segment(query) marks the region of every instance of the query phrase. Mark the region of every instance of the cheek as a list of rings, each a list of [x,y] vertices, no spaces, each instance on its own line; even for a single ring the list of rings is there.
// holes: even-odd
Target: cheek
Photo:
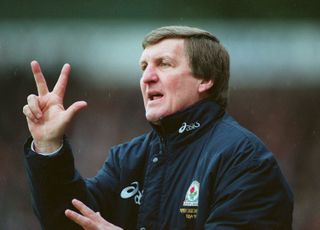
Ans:
[[[141,91],[143,91],[144,87],[144,85],[142,79],[142,77],[139,82]]]
[[[179,90],[180,92],[182,88],[183,90],[183,82],[179,79],[177,79],[173,77],[173,78],[169,80],[171,81],[166,82],[165,87],[166,85],[167,90],[171,95],[175,95],[175,94],[179,93]]]
[[[169,96],[167,101],[168,105],[170,108],[168,108],[171,112],[175,112],[175,111],[180,109],[182,101],[183,99],[184,101],[185,93],[184,85],[181,81],[177,80],[175,81],[171,81],[170,84],[167,85],[167,91]]]
[[[181,82],[181,81],[176,84],[174,93],[173,94],[173,98],[176,109],[181,110],[179,109],[183,109],[191,105],[198,100],[199,100],[199,98],[196,87],[197,82],[193,81],[187,81]]]
[[[146,88],[145,86],[142,82],[142,80],[140,80],[140,89],[144,100],[145,100],[145,96]]]
[[[179,96],[183,96],[189,92],[191,88],[189,87],[195,87],[191,85],[187,81],[183,81],[183,80],[179,78],[174,81],[171,81],[169,85],[168,83],[168,87],[173,97]]]

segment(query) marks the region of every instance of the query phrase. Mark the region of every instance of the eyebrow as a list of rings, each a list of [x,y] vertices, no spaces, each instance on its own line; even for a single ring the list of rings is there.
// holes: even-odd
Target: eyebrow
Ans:
[[[174,57],[172,57],[168,55],[162,55],[154,58],[153,59],[157,61],[162,60],[168,60],[166,59],[170,60],[174,60]],[[142,64],[146,63],[148,62],[144,59],[142,59],[140,60],[139,61],[140,66]]]

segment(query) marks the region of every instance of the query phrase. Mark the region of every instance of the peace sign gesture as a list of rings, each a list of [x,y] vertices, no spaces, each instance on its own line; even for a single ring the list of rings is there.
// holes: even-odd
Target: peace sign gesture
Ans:
[[[65,93],[71,68],[69,64],[65,64],[62,69],[58,80],[51,93],[48,89],[46,81],[39,64],[36,60],[31,62],[31,67],[37,87],[38,95],[31,94],[27,98],[27,104],[23,108],[23,112],[26,116],[29,130],[33,138],[35,146],[37,152],[52,152],[59,148],[62,142],[63,136],[69,124],[76,113],[87,106],[86,101],[78,101],[72,104],[69,108],[65,109],[63,103]]]

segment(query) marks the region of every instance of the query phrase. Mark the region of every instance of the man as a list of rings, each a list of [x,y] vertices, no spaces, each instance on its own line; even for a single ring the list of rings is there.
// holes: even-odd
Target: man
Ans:
[[[226,112],[229,74],[229,55],[216,37],[201,29],[179,26],[157,28],[146,36],[143,42],[143,52],[140,59],[142,74],[140,82],[147,119],[152,127],[152,131],[123,144],[113,147],[106,162],[94,178],[83,179],[75,169],[71,148],[63,134],[76,113],[86,106],[86,102],[78,101],[65,110],[63,106],[63,99],[70,69],[68,63],[63,67],[61,74],[52,92],[49,92],[38,62],[31,63],[39,95],[28,95],[28,103],[23,109],[32,136],[25,145],[26,164],[31,186],[35,211],[44,229],[76,229],[80,226],[85,229],[279,229],[291,229],[293,203],[292,194],[272,154],[256,136],[241,126]]]

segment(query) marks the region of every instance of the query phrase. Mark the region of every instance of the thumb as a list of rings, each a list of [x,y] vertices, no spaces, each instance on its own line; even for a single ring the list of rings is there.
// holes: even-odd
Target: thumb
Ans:
[[[78,101],[74,103],[66,110],[67,118],[68,121],[71,121],[72,119],[80,110],[85,108],[86,106],[87,108],[87,102],[83,101]]]

